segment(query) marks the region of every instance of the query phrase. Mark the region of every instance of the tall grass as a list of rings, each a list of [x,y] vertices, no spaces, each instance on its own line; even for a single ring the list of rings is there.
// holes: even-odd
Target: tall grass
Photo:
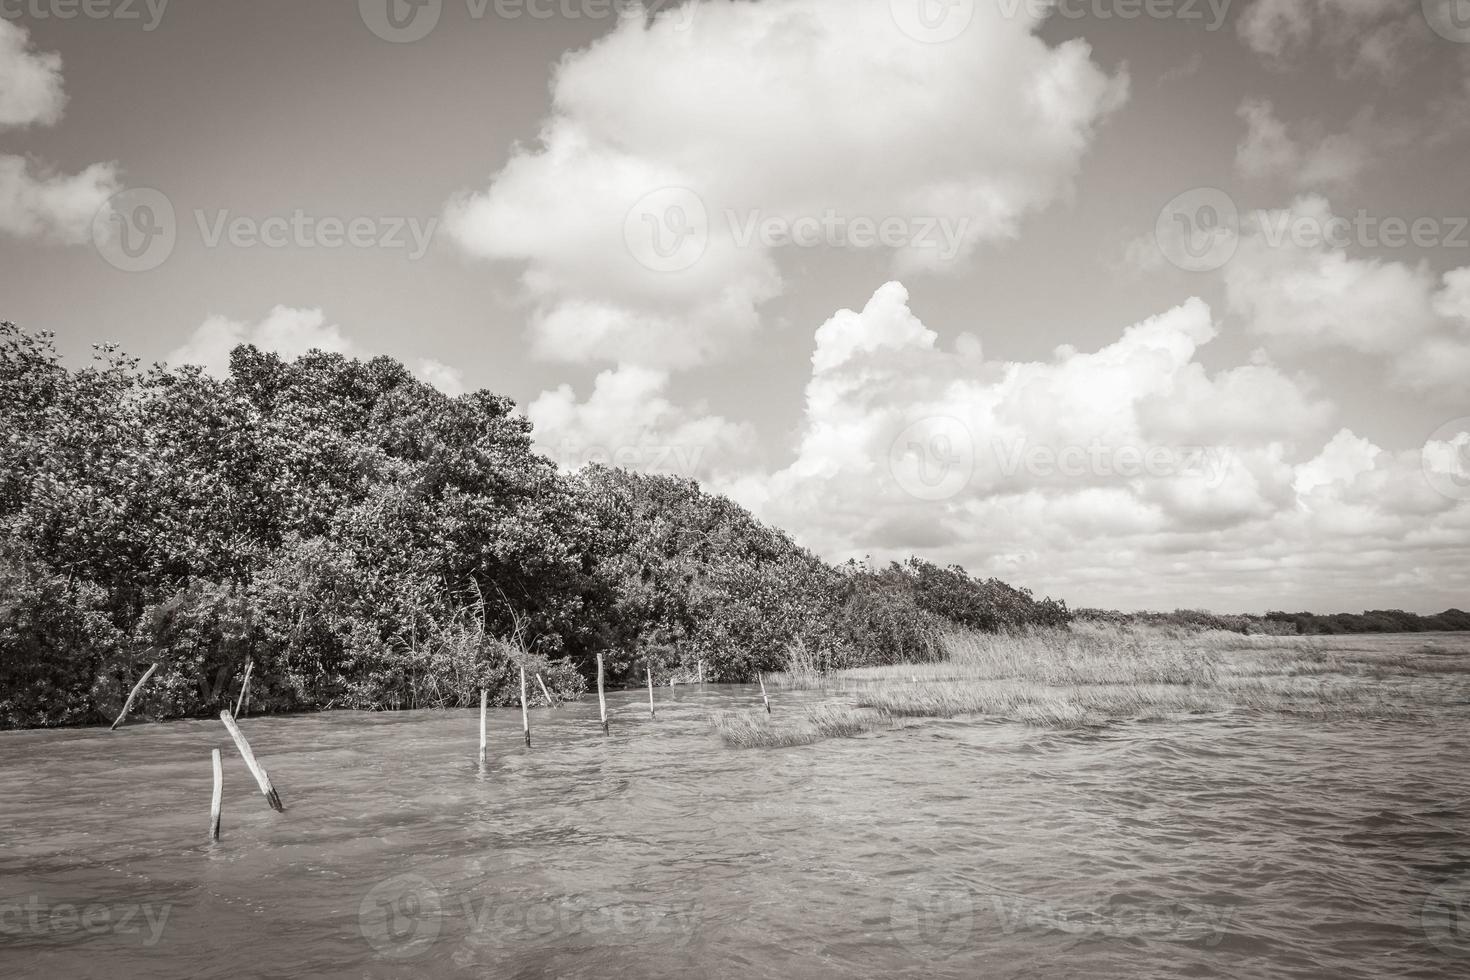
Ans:
[[[1415,706],[1389,697],[1377,681],[1418,671],[1425,663],[1423,656],[1332,648],[1321,638],[1192,631],[1080,622],[1071,628],[1008,634],[956,632],[943,637],[943,660],[823,672],[796,650],[790,670],[767,677],[768,686],[786,689],[824,689],[842,694],[854,707],[841,709],[863,720],[857,731],[870,731],[886,720],[975,716],[1058,729],[1083,729],[1123,720],[1151,720],[1237,712],[1320,719],[1392,718],[1410,715]],[[745,722],[730,717],[714,722],[726,741],[739,746],[793,744],[842,733],[841,726],[809,720],[785,730],[756,718]]]
[[[729,746],[742,748],[774,748],[801,745],[832,737],[852,737],[886,725],[890,721],[882,713],[849,705],[828,704],[809,707],[793,718],[783,717],[779,722],[764,712],[718,712],[711,717],[711,724]]]

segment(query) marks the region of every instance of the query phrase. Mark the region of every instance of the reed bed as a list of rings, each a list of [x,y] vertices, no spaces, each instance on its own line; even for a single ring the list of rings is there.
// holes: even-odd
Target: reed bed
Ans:
[[[711,724],[727,745],[740,748],[777,748],[808,744],[832,737],[852,737],[890,724],[890,720],[879,712],[851,705],[826,704],[810,707],[794,717],[775,720],[763,711],[733,712],[718,712],[711,717]]]
[[[810,708],[794,721],[774,722],[755,715],[728,714],[714,718],[714,726],[730,745],[753,747],[804,744],[824,738],[866,732],[901,719],[979,717],[1063,730],[1095,728],[1123,720],[1149,721],[1235,712],[1323,720],[1404,718],[1423,708],[1412,699],[1394,695],[1406,679],[1441,669],[1442,653],[1420,649],[1395,653],[1333,645],[1327,638],[1206,632],[1082,623],[1071,628],[1012,634],[953,633],[943,638],[942,660],[822,672],[805,651],[795,651],[791,670],[765,677],[770,688],[824,690],[841,696],[846,703],[832,708]]]

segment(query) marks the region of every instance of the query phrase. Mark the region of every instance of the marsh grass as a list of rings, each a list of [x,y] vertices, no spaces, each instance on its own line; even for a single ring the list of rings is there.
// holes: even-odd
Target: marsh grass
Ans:
[[[890,724],[891,720],[879,712],[851,705],[825,704],[807,708],[800,714],[790,718],[783,716],[779,721],[762,711],[738,712],[719,712],[711,716],[711,724],[728,745],[741,748],[775,748],[802,745],[832,737],[852,737]]]
[[[1413,716],[1421,705],[1404,693],[1424,671],[1459,672],[1464,664],[1445,666],[1441,651],[1423,649],[1395,652],[1331,646],[1328,638],[1243,634],[1081,623],[1069,629],[1010,634],[952,633],[943,639],[943,660],[821,673],[807,656],[794,657],[794,670],[766,677],[769,688],[827,690],[843,696],[852,706],[832,709],[834,717],[821,721],[810,708],[805,718],[785,725],[734,715],[714,723],[729,744],[747,746],[802,744],[828,736],[848,734],[840,719],[851,718],[854,731],[871,731],[888,720],[977,716],[1063,730],[1095,728],[1123,720],[1145,721],[1237,713],[1322,720],[1389,719]]]

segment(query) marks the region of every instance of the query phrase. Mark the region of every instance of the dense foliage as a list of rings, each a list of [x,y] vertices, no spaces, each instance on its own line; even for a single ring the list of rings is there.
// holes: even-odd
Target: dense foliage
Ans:
[[[227,380],[192,369],[145,368],[105,346],[84,370],[62,365],[50,339],[0,323],[0,727],[85,723],[108,719],[149,663],[161,664],[136,710],[159,718],[217,711],[234,699],[245,664],[253,663],[251,703],[256,710],[468,706],[484,686],[498,703],[511,700],[522,664],[563,695],[578,695],[603,651],[615,683],[651,666],[660,678],[703,662],[711,679],[741,680],[801,658],[832,667],[936,656],[939,631],[955,624],[993,630],[1067,621],[1064,605],[915,559],[878,569],[852,564],[834,569],[728,500],[705,493],[692,482],[595,467],[568,477],[531,449],[531,429],[509,400],[482,392],[448,398],[387,357],[363,361],[314,352],[290,363],[246,345],[234,350]]]

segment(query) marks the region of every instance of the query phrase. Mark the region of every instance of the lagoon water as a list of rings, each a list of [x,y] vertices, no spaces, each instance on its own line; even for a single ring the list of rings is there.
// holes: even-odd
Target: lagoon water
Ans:
[[[442,977],[804,978],[811,977],[1425,978],[1470,976],[1470,681],[1465,638],[1420,636],[1334,640],[1380,650],[1438,644],[1452,669],[1386,685],[1386,696],[1413,700],[1412,720],[1328,721],[1227,714],[1069,733],[982,720],[922,721],[868,735],[773,751],[726,749],[704,721],[710,710],[759,706],[750,687],[660,688],[658,720],[649,721],[644,691],[611,695],[612,733],[603,737],[591,702],[533,711],[534,748],[521,744],[519,711],[494,713],[489,767],[476,767],[477,713],[328,714],[241,722],[282,796],[286,813],[269,810],[218,721],[0,735],[0,976],[9,978]],[[225,750],[223,839],[207,843],[211,747]],[[777,712],[831,695],[780,693]]]

